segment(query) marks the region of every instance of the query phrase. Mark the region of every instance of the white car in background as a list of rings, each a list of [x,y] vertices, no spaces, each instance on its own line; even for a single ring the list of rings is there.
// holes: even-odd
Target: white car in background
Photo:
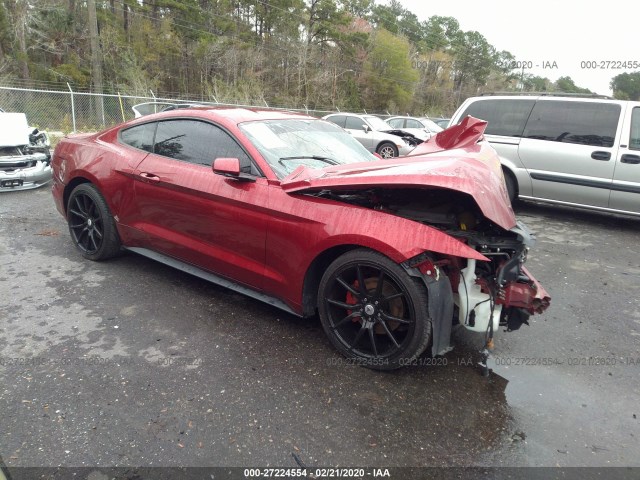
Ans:
[[[48,135],[28,125],[25,113],[5,112],[0,108],[0,192],[22,190],[37,188],[50,182],[52,178],[50,146]]]
[[[386,123],[393,128],[401,130],[410,133],[423,141],[430,139],[430,138],[444,129],[429,119],[424,117],[420,118],[407,116],[397,116],[386,119]]]
[[[376,153],[383,158],[390,158],[409,154],[422,140],[409,133],[399,129],[395,129],[376,116],[366,114],[338,113],[328,115],[322,118],[343,128],[372,153]]]

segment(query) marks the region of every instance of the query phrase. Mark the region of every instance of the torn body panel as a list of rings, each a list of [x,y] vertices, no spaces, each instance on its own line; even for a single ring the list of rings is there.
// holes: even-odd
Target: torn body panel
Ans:
[[[412,155],[421,155],[441,151],[455,149],[463,149],[475,146],[483,137],[488,122],[469,116],[458,124],[450,127],[437,134],[429,139],[412,152]]]

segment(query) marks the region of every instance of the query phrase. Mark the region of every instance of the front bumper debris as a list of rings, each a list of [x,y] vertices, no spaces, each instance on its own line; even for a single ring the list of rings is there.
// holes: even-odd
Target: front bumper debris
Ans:
[[[13,155],[0,157],[0,192],[23,190],[38,188],[49,183],[52,178],[52,171],[46,154],[38,152],[25,155]]]

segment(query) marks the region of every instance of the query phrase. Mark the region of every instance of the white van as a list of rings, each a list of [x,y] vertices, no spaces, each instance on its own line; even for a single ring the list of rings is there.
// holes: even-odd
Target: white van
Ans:
[[[589,98],[539,94],[516,96],[485,96],[469,98],[456,111],[450,124],[456,124],[468,115],[488,121],[486,138],[500,155],[508,189],[512,202],[517,198],[528,199],[618,213],[640,215],[640,102],[621,101],[602,98]]]

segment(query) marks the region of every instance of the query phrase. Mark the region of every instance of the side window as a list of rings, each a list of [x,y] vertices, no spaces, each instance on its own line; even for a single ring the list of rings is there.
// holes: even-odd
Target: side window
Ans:
[[[413,128],[420,129],[424,128],[422,124],[416,120],[411,119],[407,119],[406,122],[406,128]]]
[[[635,107],[632,112],[631,123],[631,128],[629,144],[629,149],[636,150],[640,150],[640,107]]]
[[[346,117],[346,124],[345,129],[359,130],[363,131],[365,127],[363,127],[365,123],[366,122],[358,117],[357,117],[350,116]]]
[[[154,149],[154,153],[186,162],[210,166],[216,158],[232,157],[240,160],[241,172],[260,175],[249,157],[233,138],[226,132],[220,128],[206,122],[195,120],[181,120],[158,121]]]
[[[620,105],[600,102],[572,102],[551,100],[553,101],[538,101],[533,109],[522,137],[528,138],[605,147],[612,147],[617,129],[621,109]]]
[[[391,127],[396,128],[401,128],[403,127],[404,119],[400,118],[391,120],[388,122]]]
[[[327,118],[325,119],[343,128],[345,128],[345,124],[346,118],[344,115],[334,115]]]
[[[154,122],[135,126],[121,131],[120,134],[120,140],[121,142],[133,147],[139,149],[149,152],[153,152],[153,142],[155,130],[157,124]]]
[[[519,137],[521,136],[527,120],[535,103],[534,99],[519,100],[501,99],[490,99],[486,100],[479,100],[472,103],[464,112],[461,119],[469,115],[484,120],[488,122],[486,134]]]

